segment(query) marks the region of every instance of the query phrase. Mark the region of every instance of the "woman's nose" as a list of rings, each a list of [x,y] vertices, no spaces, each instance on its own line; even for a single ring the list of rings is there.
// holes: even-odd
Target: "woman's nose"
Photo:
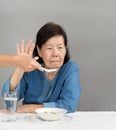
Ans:
[[[58,56],[58,52],[59,53],[57,48],[54,48],[53,51],[53,56],[56,57]]]

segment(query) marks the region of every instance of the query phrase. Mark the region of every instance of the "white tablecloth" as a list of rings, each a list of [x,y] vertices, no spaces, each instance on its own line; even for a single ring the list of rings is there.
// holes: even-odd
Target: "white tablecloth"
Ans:
[[[82,112],[78,111],[74,113],[66,114],[61,120],[55,121],[44,121],[38,118],[37,114],[22,114],[18,115],[17,113],[17,117],[18,117],[16,121],[9,122],[5,120],[5,116],[2,114],[0,114],[0,130],[116,130],[116,112]]]

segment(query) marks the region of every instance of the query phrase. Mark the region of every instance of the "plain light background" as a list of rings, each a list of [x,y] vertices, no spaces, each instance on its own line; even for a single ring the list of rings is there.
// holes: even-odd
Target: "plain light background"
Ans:
[[[35,37],[37,32],[41,26],[50,21],[55,22],[63,26],[67,32],[70,50],[71,55],[72,59],[79,65],[80,71],[80,79],[82,87],[82,91],[78,107],[78,110],[85,111],[103,111],[116,110],[116,1],[114,0],[0,0],[0,53],[15,54],[15,46],[17,42],[20,43],[20,39],[24,38],[26,42],[29,38],[35,41]],[[0,68],[0,90],[3,84],[7,80],[14,68],[10,67],[4,68]]]

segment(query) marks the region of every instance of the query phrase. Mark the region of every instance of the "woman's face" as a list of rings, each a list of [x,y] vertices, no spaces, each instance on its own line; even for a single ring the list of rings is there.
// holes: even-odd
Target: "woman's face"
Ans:
[[[46,68],[60,68],[63,64],[66,53],[66,48],[64,43],[64,39],[63,36],[59,35],[60,36],[55,36],[51,38],[44,44],[43,45],[41,49],[38,48],[38,53],[40,57],[42,57],[43,60]]]

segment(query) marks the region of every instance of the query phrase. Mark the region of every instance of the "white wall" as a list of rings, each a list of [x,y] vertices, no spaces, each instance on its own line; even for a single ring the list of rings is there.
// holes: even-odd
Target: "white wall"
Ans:
[[[114,0],[0,0],[0,53],[15,54],[15,44],[23,38],[26,40],[31,39],[35,40],[36,33],[41,26],[47,22],[52,21],[62,25],[65,28],[68,35],[69,43],[72,59],[76,61],[80,68],[80,78],[82,86],[82,92],[78,108],[78,110],[116,110],[116,76],[116,57],[115,59],[116,51],[116,1]],[[0,68],[0,89],[3,84],[9,76],[13,69],[9,67],[7,68]]]

